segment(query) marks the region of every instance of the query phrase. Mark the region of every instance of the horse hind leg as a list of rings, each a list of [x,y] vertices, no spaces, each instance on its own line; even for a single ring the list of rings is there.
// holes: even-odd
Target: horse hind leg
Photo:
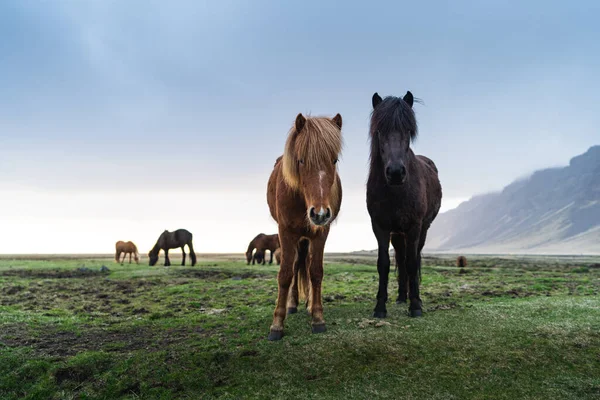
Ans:
[[[309,244],[307,240],[301,240],[297,247],[298,255],[294,263],[294,267],[293,271],[294,277],[290,287],[290,291],[288,299],[287,308],[288,314],[293,314],[297,312],[297,308],[299,301],[299,290],[303,291],[302,295],[306,300],[306,305],[308,310],[307,278],[307,273],[306,264],[308,253],[308,246]]]
[[[406,267],[406,242],[404,234],[393,234],[391,237],[392,244],[394,248],[398,285],[398,296],[395,304],[402,304],[406,303],[408,296],[408,277]]]

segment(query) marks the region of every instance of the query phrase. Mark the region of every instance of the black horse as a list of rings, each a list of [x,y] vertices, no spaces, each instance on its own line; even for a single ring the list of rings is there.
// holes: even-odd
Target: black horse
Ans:
[[[387,289],[390,266],[389,248],[390,242],[394,246],[399,287],[397,304],[406,303],[407,295],[410,299],[410,316],[417,317],[422,315],[422,304],[419,293],[421,269],[421,251],[424,246],[428,229],[438,213],[441,203],[442,193],[436,166],[429,158],[414,154],[410,147],[410,142],[417,137],[417,122],[412,108],[414,99],[410,91],[402,98],[390,96],[383,99],[376,93],[372,97],[373,108],[370,124],[370,169],[367,187],[367,207],[371,218],[372,228],[378,243],[378,256],[377,265],[379,277],[379,287],[374,316],[380,318],[386,318]]]
[[[165,261],[164,266],[171,266],[168,254],[169,249],[180,248],[182,249],[182,265],[185,265],[186,255],[184,245],[188,245],[190,257],[192,262],[193,267],[196,263],[196,255],[194,251],[192,241],[193,237],[192,233],[184,229],[180,229],[170,232],[166,230],[160,235],[156,243],[149,253],[149,265],[153,266],[157,263],[160,250],[164,250],[165,256]]]

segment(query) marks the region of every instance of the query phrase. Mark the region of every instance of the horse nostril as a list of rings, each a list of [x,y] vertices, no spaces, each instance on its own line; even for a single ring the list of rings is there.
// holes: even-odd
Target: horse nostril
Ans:
[[[316,217],[315,208],[313,207],[311,207],[309,211],[309,215],[311,219],[315,219]]]
[[[326,211],[325,218],[327,219],[331,218],[331,209],[328,207]]]

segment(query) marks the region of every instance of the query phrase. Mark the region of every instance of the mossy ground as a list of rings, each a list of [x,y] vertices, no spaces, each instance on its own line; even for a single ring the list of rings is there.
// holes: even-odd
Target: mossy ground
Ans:
[[[284,340],[275,343],[266,341],[275,301],[277,266],[247,266],[240,260],[201,257],[196,267],[131,265],[119,265],[107,259],[0,259],[0,399],[233,398],[259,398],[522,399],[600,399],[600,270],[596,260],[543,258],[470,258],[468,267],[460,271],[448,257],[425,258],[422,276],[423,318],[409,319],[406,308],[389,301],[387,322],[378,327],[372,316],[378,279],[373,257],[328,256],[323,290],[327,333],[311,334],[309,317],[302,312],[287,317]],[[390,300],[395,299],[397,284],[391,279]],[[109,266],[110,272],[99,272],[102,265]]]

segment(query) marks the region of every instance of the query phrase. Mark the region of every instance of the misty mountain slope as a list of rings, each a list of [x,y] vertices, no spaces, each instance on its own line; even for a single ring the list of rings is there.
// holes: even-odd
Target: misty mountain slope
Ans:
[[[573,158],[567,167],[539,170],[526,179],[517,180],[499,192],[476,196],[454,209],[439,215],[429,231],[425,251],[501,252],[600,253],[600,146],[593,146],[585,153]]]

